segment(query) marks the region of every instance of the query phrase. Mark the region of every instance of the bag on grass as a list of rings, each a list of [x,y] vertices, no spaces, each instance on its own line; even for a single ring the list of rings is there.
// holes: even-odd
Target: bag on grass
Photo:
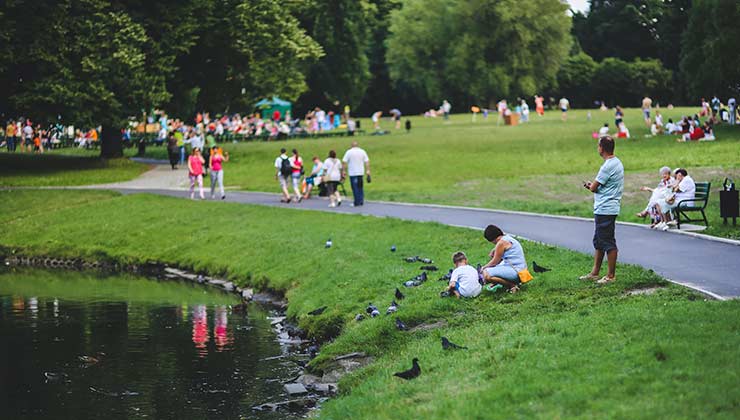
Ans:
[[[522,284],[526,283],[532,280],[534,278],[533,277],[529,271],[526,268],[518,272],[518,276]]]

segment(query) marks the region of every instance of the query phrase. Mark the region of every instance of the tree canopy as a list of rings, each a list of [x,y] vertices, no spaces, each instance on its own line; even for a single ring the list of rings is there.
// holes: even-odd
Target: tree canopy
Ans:
[[[566,7],[558,0],[505,0],[501,1],[481,0],[407,0],[401,9],[392,13],[387,56],[391,77],[395,83],[407,86],[418,95],[429,101],[437,101],[445,97],[485,103],[513,95],[530,95],[553,84],[558,69],[570,46],[570,19],[566,13]]]

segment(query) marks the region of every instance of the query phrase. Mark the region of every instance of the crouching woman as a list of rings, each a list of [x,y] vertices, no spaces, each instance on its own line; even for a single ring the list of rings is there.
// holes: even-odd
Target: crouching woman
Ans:
[[[485,228],[484,235],[485,239],[496,245],[490,254],[491,259],[486,265],[481,268],[482,273],[485,283],[491,283],[500,284],[507,288],[511,293],[515,293],[519,291],[519,285],[523,282],[527,282],[533,278],[528,270],[523,249],[519,241],[509,235],[505,234],[500,228],[494,225],[490,225]]]

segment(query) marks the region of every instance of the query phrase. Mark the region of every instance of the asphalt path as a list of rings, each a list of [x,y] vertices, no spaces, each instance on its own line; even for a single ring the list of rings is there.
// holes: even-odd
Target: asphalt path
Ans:
[[[300,203],[285,204],[279,202],[280,195],[267,193],[227,191],[226,201],[231,202],[306,210],[328,211],[336,213],[357,214],[425,222],[436,222],[449,225],[477,229],[482,229],[489,224],[496,224],[505,231],[524,238],[585,253],[592,254],[593,221],[587,219],[462,207],[368,201],[363,207],[351,208],[347,199],[341,207],[329,208],[327,200],[314,198]],[[620,262],[638,265],[652,270],[670,281],[695,289],[719,299],[730,299],[740,297],[740,242],[708,238],[701,235],[695,236],[651,230],[641,225],[618,223],[616,231]],[[147,193],[188,199],[188,193],[181,188],[153,188],[149,185],[136,184],[129,188],[124,184],[95,187],[117,190],[125,194]]]

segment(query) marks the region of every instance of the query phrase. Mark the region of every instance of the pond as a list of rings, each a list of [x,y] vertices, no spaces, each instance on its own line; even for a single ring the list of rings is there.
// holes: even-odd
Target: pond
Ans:
[[[252,407],[266,402],[284,399],[283,383],[300,372],[298,365],[289,356],[288,349],[277,342],[269,317],[276,314],[252,303],[243,310],[235,296],[192,284],[145,279],[127,275],[108,276],[92,273],[22,269],[0,271],[0,416],[9,419],[68,418],[73,419],[100,418],[260,418],[269,419],[302,417],[300,412],[255,412]]]

